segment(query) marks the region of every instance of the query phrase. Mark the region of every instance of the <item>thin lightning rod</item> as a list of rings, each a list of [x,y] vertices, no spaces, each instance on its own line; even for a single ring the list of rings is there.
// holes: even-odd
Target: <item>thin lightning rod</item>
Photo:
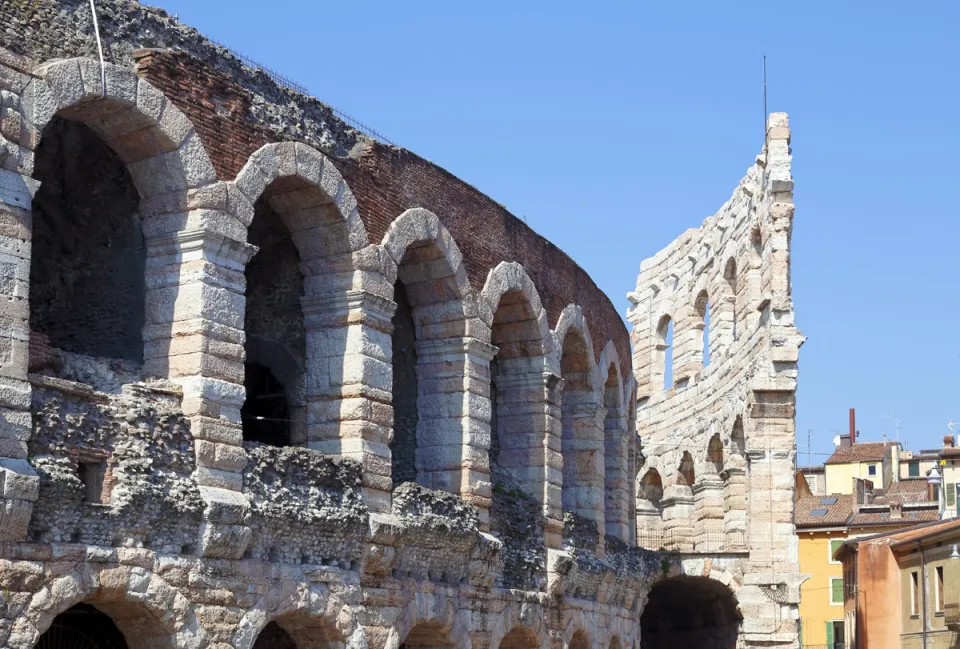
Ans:
[[[763,96],[764,124],[764,128],[765,132],[764,135],[764,139],[766,142],[767,130],[767,122],[768,118],[767,105],[767,79],[766,60],[766,56],[764,53],[763,58],[763,72],[764,92]]]

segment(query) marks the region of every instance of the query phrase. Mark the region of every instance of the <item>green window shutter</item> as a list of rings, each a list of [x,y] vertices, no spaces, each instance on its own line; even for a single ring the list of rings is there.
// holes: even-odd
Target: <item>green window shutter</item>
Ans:
[[[908,464],[908,473],[909,477],[919,477],[920,472],[919,469],[919,463],[912,462]]]
[[[956,483],[948,483],[946,486],[946,505],[950,507],[954,507],[956,500]]]
[[[844,540],[842,539],[830,540],[830,546],[831,560],[835,560],[833,558],[838,548],[843,544]]]
[[[834,645],[833,628],[833,621],[826,621],[826,638],[828,647]]]
[[[831,601],[834,603],[843,603],[843,579],[832,579],[831,582]]]

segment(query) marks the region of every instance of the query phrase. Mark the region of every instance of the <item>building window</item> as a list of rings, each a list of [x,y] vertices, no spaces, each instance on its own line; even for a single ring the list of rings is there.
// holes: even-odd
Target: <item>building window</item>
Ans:
[[[911,572],[911,615],[919,615],[919,577],[918,572]]]
[[[956,503],[956,483],[949,483],[945,485],[946,495],[946,507],[954,507]]]
[[[872,464],[868,466],[868,475],[872,476],[876,476],[877,472],[877,466],[874,464]]]
[[[919,462],[910,462],[908,465],[908,477],[920,477],[920,469]]]
[[[844,542],[844,539],[829,539],[829,551],[828,562],[832,564],[837,564],[842,563],[834,559],[835,553]]]
[[[843,605],[843,577],[832,577],[830,580],[831,589],[830,590],[830,603],[833,605]]]
[[[937,566],[935,569],[935,612],[943,612],[944,608],[944,595],[943,572],[943,566]]]
[[[827,649],[833,649],[843,647],[844,643],[844,622],[841,620],[831,620],[826,623]]]

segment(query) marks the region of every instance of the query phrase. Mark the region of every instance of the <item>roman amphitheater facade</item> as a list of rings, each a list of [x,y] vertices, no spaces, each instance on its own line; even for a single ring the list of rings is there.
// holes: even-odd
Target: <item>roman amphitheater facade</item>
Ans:
[[[428,161],[354,131],[323,104],[250,67],[159,10],[120,0],[98,1],[105,62],[100,62],[87,2],[43,0],[0,5],[0,221],[0,619],[0,644],[6,649],[240,649],[454,647],[465,649],[632,649],[675,646],[795,646],[799,579],[792,517],[793,409],[798,347],[789,289],[789,239],[793,210],[786,117],[774,113],[762,153],[724,209],[642,266],[630,312],[632,340],[611,302],[573,261],[489,198]],[[665,390],[664,371],[672,351],[673,387]],[[709,364],[701,354],[707,312]]]

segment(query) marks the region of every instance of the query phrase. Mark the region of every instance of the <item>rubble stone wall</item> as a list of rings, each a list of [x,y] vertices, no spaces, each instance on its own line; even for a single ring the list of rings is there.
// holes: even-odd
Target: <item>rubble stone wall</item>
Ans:
[[[637,534],[641,545],[666,547],[692,558],[720,554],[736,565],[730,570],[745,577],[737,595],[744,620],[742,638],[750,646],[796,646],[799,591],[798,545],[793,520],[795,454],[795,398],[798,351],[804,339],[795,327],[790,288],[790,239],[794,210],[787,114],[773,113],[769,118],[765,146],[729,200],[715,214],[642,263],[635,290],[629,294],[633,364],[638,396],[637,420],[640,448],[637,464]]]

